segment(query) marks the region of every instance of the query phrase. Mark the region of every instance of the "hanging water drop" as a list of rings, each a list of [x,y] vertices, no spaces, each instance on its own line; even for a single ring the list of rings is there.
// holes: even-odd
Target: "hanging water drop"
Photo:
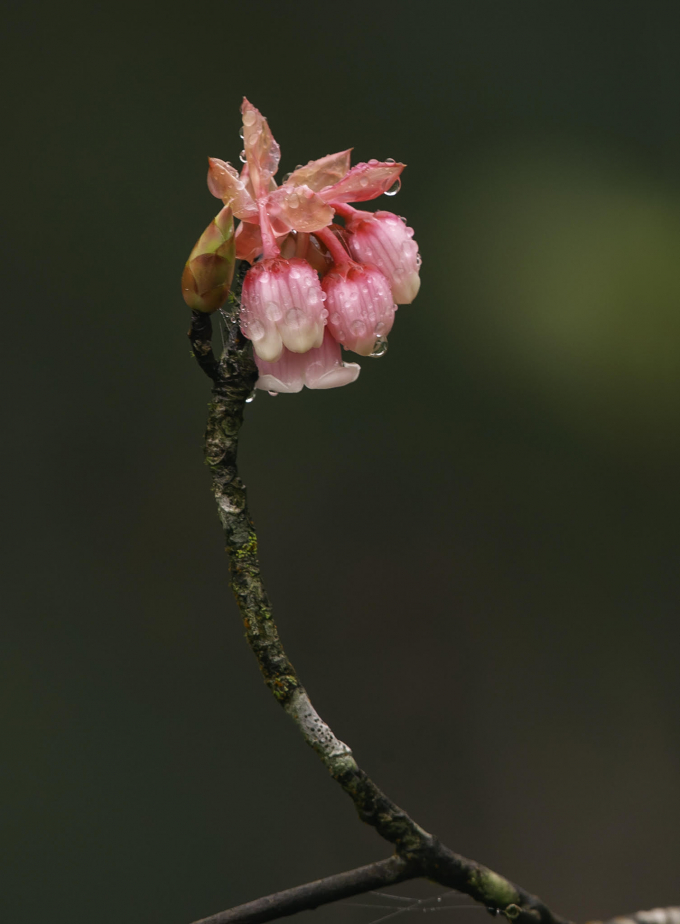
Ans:
[[[400,178],[397,178],[394,184],[389,189],[385,191],[385,195],[392,196],[396,195],[399,191],[401,187],[401,182]]]
[[[242,163],[246,163],[247,158],[246,157],[246,153],[244,149],[240,153],[239,158]]]
[[[246,399],[246,404],[252,404],[255,399],[257,395],[257,391],[254,389]]]
[[[386,164],[394,164],[396,163],[395,159],[391,158],[387,158],[385,161]]]
[[[386,339],[379,338],[375,343],[372,351],[369,355],[373,358],[381,357],[386,354],[388,347],[388,343]]]
[[[290,179],[293,174],[293,172],[292,171],[285,174],[282,180],[282,184],[284,184]]]
[[[279,393],[275,391],[268,391],[268,394],[273,397],[279,396],[278,395]]]
[[[244,129],[242,126],[239,131],[239,136],[242,140],[244,137]]]

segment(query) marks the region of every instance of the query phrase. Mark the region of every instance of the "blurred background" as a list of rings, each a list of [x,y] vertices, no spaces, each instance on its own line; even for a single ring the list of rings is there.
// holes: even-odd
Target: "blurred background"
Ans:
[[[408,217],[423,255],[422,289],[414,305],[400,308],[386,358],[364,360],[357,384],[334,391],[259,398],[247,408],[241,462],[259,532],[264,572],[286,646],[317,707],[383,789],[452,848],[507,875],[577,922],[680,901],[679,491],[680,435],[680,19],[677,2],[570,2],[326,3],[13,3],[4,15],[4,301],[4,580],[0,678],[2,751],[0,897],[3,921],[81,924],[184,924],[239,902],[389,855],[389,848],[365,827],[263,686],[227,588],[227,565],[201,450],[209,388],[189,354],[179,277],[190,248],[219,207],[205,184],[206,155],[239,161],[239,104],[244,93],[266,114],[283,151],[281,171],[353,144],[355,160],[392,157],[408,163],[399,197],[375,202]],[[354,924],[353,911],[333,908],[313,913],[318,924]]]

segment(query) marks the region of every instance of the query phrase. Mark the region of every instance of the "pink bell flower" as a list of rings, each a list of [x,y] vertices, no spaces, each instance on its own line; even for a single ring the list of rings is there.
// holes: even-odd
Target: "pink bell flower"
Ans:
[[[355,381],[360,373],[360,368],[358,364],[342,362],[340,346],[327,330],[321,345],[304,353],[296,353],[284,348],[280,358],[274,363],[265,361],[256,354],[255,359],[260,375],[256,383],[256,388],[275,393],[298,393],[305,385],[311,389],[325,389],[342,386]]]
[[[341,212],[346,219],[346,228],[350,232],[349,245],[353,257],[361,263],[371,263],[378,267],[389,280],[394,298],[397,304],[410,304],[416,296],[420,287],[419,269],[421,264],[417,243],[413,239],[414,232],[402,219],[390,212],[380,211],[372,214],[344,206]]]
[[[317,273],[306,260],[295,258],[288,260],[276,257],[257,262],[246,274],[242,290],[240,323],[243,334],[252,341],[255,352],[260,359],[269,362],[278,361],[284,347],[295,353],[303,353],[322,344],[327,312],[324,307],[324,298]]]
[[[362,355],[381,355],[386,351],[388,334],[392,327],[396,308],[388,280],[378,267],[370,264],[362,264],[352,260],[337,236],[327,228],[318,235],[333,257],[334,265],[323,278],[322,287],[326,296],[326,307],[328,311],[328,327],[333,337],[347,349]]]

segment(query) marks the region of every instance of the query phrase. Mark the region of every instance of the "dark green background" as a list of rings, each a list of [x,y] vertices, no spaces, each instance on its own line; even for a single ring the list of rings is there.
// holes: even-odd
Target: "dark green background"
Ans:
[[[229,594],[221,538],[200,450],[209,387],[190,357],[178,280],[187,253],[218,207],[205,185],[206,155],[238,161],[239,102],[244,92],[266,114],[283,151],[282,170],[353,144],[358,159],[395,157],[408,163],[400,196],[380,204],[407,216],[423,252],[422,290],[414,306],[401,307],[385,359],[365,360],[358,384],[340,390],[258,399],[247,411],[241,461],[260,535],[264,570],[286,644],[318,708],[383,788],[454,849],[488,864],[539,894],[560,913],[582,920],[680,901],[679,517],[680,409],[680,13],[677,3],[471,1],[463,3],[10,3],[3,17],[4,399],[5,584],[2,627],[2,920],[16,924],[182,924],[238,902],[387,855],[263,688]],[[355,924],[351,910],[329,909],[313,915],[318,922]]]

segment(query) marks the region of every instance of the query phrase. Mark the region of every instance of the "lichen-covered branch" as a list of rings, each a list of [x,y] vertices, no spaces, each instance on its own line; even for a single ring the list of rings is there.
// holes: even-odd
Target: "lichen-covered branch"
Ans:
[[[205,316],[194,312],[190,337],[198,362],[214,383],[205,441],[205,459],[211,471],[213,488],[230,562],[231,586],[243,620],[247,640],[256,657],[266,684],[334,778],[352,799],[361,819],[395,847],[399,859],[419,875],[463,892],[485,905],[491,911],[523,924],[564,924],[540,900],[494,872],[449,850],[386,796],[358,766],[349,747],[338,739],[314,708],[282,646],[260,572],[256,531],[247,506],[246,490],[237,470],[237,449],[245,402],[253,389],[258,374],[248,344],[238,329],[239,283],[244,274],[238,272],[227,315],[228,340],[219,364],[207,346]],[[246,914],[241,918],[233,908],[231,917],[218,919],[233,924],[254,920]],[[280,911],[278,916],[292,912]]]

